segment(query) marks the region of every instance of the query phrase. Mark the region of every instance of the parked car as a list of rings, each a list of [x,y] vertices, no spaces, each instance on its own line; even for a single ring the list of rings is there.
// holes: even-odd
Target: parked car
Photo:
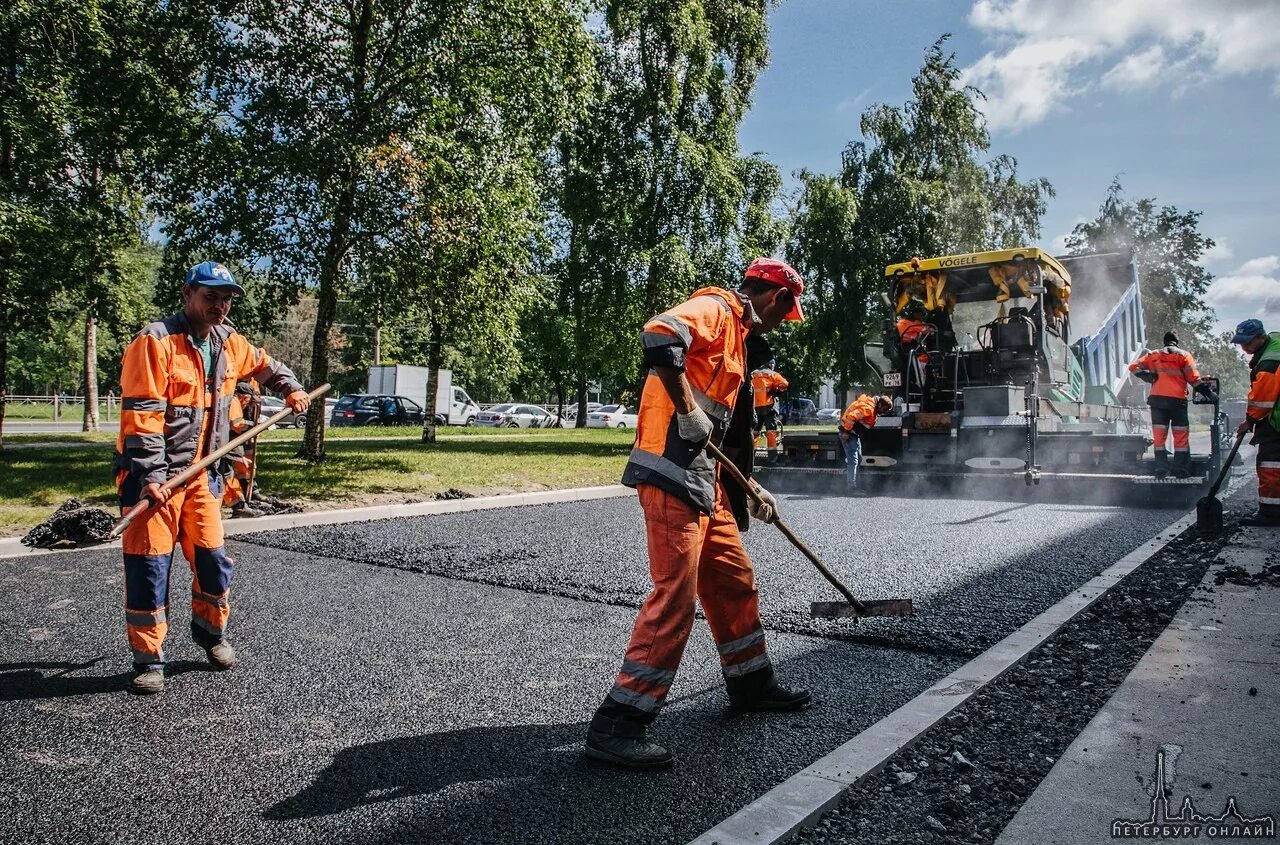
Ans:
[[[803,397],[792,400],[784,406],[780,414],[784,425],[816,424],[818,420],[816,407],[812,400]]]
[[[424,421],[424,411],[421,406],[406,397],[381,394],[349,394],[338,399],[331,412],[330,425],[335,427],[377,425],[422,425]]]
[[[817,411],[816,416],[819,423],[824,424],[838,422],[842,414],[841,408],[824,408]]]
[[[481,412],[476,421],[477,426],[491,427],[530,428],[543,428],[554,427],[561,422],[560,418],[538,406],[519,403],[502,403]]]
[[[587,427],[626,428],[634,428],[637,424],[638,418],[635,413],[630,413],[625,405],[605,405],[588,415],[587,422]]]
[[[277,397],[263,394],[261,398],[261,419],[265,419],[278,413],[285,408],[284,401]],[[277,424],[277,427],[286,428],[304,428],[306,424],[306,413],[292,413]]]
[[[563,416],[566,424],[576,422],[578,410],[578,406],[576,402],[571,402],[566,404]],[[602,407],[602,403],[594,402],[587,402],[587,411],[588,415]]]

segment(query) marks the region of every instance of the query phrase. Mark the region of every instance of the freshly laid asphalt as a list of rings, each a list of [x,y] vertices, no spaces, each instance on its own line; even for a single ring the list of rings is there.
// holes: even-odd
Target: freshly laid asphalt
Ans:
[[[623,498],[271,532],[228,543],[238,562],[230,634],[242,661],[231,673],[213,673],[187,634],[186,568],[174,568],[169,689],[152,699],[129,696],[118,552],[103,550],[0,561],[5,600],[0,612],[0,814],[0,842],[679,843],[687,841],[865,728],[1164,528],[1178,512],[1043,504],[886,498],[850,500],[788,496],[781,503],[790,524],[860,595],[915,597],[916,618],[847,624],[808,620],[808,602],[838,596],[775,530],[758,525],[745,538],[756,564],[771,652],[784,681],[811,686],[818,704],[804,714],[734,716],[726,712],[716,653],[705,624],[699,622],[655,736],[674,747],[678,765],[659,775],[623,774],[586,762],[579,753],[586,722],[613,680],[637,607],[648,588],[642,521],[635,499]]]

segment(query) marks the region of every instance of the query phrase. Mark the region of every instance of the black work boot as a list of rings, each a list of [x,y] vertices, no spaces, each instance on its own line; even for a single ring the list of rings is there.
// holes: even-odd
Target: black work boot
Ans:
[[[1167,477],[1169,473],[1167,462],[1168,461],[1167,452],[1163,449],[1156,449],[1154,455],[1155,459],[1154,474],[1157,479],[1163,479]]]
[[[1172,464],[1172,474],[1175,478],[1182,479],[1187,478],[1191,476],[1190,460],[1190,454],[1186,452],[1176,452]]]
[[[807,709],[811,703],[811,695],[808,689],[800,688],[793,689],[779,684],[770,665],[763,669],[738,677],[726,677],[726,684],[731,706],[734,710],[751,711],[795,711]]]
[[[589,758],[627,769],[642,771],[653,771],[669,768],[674,758],[668,749],[646,739],[646,724],[624,717],[613,717],[597,712],[590,723],[585,745],[585,754]]]
[[[1280,515],[1274,515],[1260,511],[1251,516],[1245,517],[1239,521],[1239,525],[1243,526],[1258,527],[1280,527]]]

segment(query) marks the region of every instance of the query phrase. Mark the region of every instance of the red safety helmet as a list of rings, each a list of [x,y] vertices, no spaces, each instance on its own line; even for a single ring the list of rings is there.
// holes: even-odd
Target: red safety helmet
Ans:
[[[800,321],[804,319],[799,298],[804,289],[804,282],[798,273],[789,265],[783,261],[771,258],[760,257],[753,260],[745,272],[745,278],[755,278],[789,290],[793,296],[793,306],[783,320]]]

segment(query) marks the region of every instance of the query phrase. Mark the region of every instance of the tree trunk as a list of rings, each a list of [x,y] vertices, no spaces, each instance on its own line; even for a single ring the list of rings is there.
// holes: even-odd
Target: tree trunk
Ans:
[[[349,243],[358,176],[358,151],[353,150],[348,157],[335,205],[332,225],[319,270],[319,283],[317,316],[312,338],[311,375],[313,384],[320,385],[328,380],[330,332],[335,321],[338,301],[338,287]],[[351,39],[355,127],[364,128],[371,119],[369,97],[367,90],[369,43],[373,20],[372,0],[363,0]],[[324,444],[326,404],[318,400],[309,408],[304,439],[296,456],[312,461],[322,461],[325,456]]]
[[[436,395],[439,370],[442,364],[442,346],[439,334],[439,324],[434,320],[429,320],[429,328],[431,333],[428,345],[428,367],[427,394],[424,401],[424,417],[421,443],[435,444],[437,438],[436,425]]]
[[[7,402],[7,362],[9,313],[6,301],[10,281],[8,265],[4,260],[0,255],[0,451],[4,445],[3,427]]]
[[[372,360],[372,365],[377,366],[381,365],[382,359],[382,345],[381,341],[382,325],[382,316],[380,295],[375,292],[374,311],[374,326]]]
[[[354,163],[349,168],[338,202],[337,212],[321,266],[317,298],[317,315],[312,337],[311,362],[311,376],[314,386],[328,381],[330,333],[336,318],[338,296],[337,287],[341,272],[341,265],[345,255],[353,208],[355,189]],[[311,461],[322,461],[325,456],[324,440],[326,403],[317,400],[309,409],[304,437],[296,456]]]
[[[584,371],[580,371],[578,375],[577,394],[577,400],[578,410],[575,425],[576,428],[585,428],[587,421],[587,379]]]
[[[97,368],[96,319],[93,302],[91,303],[85,318],[84,353],[83,369],[84,373],[84,396],[85,400],[82,432],[99,432]]]

